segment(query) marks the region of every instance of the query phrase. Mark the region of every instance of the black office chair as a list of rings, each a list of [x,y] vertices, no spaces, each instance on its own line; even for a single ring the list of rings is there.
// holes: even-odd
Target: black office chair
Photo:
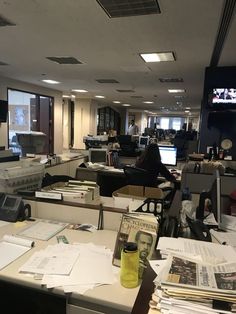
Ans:
[[[124,169],[124,173],[126,177],[127,183],[129,185],[147,186],[150,187],[157,187],[156,179],[155,177],[150,175],[150,173],[146,170],[139,168],[131,166],[126,166],[122,169]]]

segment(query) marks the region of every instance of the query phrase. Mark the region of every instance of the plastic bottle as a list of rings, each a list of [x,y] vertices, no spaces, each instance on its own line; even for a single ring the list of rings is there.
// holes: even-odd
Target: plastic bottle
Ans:
[[[121,262],[120,279],[121,285],[127,288],[133,288],[137,286],[138,286],[138,280],[139,260],[139,254],[137,246],[137,244],[133,242],[127,242],[124,246],[124,247],[121,253]]]

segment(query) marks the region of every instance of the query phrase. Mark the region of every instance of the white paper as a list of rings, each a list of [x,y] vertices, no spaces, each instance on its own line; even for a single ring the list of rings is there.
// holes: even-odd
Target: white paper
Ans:
[[[222,245],[210,242],[201,241],[182,238],[178,238],[160,237],[158,243],[157,248],[167,253],[172,253],[181,254],[181,256],[198,258],[200,261],[208,263],[215,264],[224,263],[236,260],[236,253],[234,249],[230,246],[222,246]]]
[[[31,249],[32,245],[32,241],[26,241],[29,242],[26,246],[21,243],[25,243],[24,239],[17,238],[13,236],[11,236],[5,235],[0,243],[0,257],[1,255],[0,262],[0,269],[4,268],[6,266],[28,251]]]
[[[42,274],[54,274],[67,275],[69,274],[79,255],[79,251],[74,248],[73,245],[68,244],[62,245],[64,244],[55,245],[55,251],[52,245],[51,248],[47,248],[47,250],[34,253],[30,258],[19,270],[21,272],[33,273]]]

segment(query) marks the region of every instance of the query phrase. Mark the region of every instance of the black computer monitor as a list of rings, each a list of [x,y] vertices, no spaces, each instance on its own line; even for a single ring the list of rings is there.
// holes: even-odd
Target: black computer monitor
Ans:
[[[216,170],[213,175],[213,181],[211,187],[209,191],[204,191],[200,194],[199,205],[196,214],[196,218],[202,220],[208,215],[212,212],[215,218],[215,219],[219,226],[221,223],[221,181],[220,177],[219,170]]]
[[[162,163],[166,165],[167,166],[176,166],[177,164],[177,147],[173,146],[171,146],[157,145],[159,146],[160,156],[161,154],[161,159]]]
[[[149,136],[139,136],[139,147],[145,148],[148,144],[149,146],[149,142],[150,138]]]

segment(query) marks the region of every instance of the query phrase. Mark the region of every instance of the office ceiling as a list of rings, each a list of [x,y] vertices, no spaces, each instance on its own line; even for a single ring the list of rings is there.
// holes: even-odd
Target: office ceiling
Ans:
[[[236,41],[235,0],[157,0],[109,0],[102,1],[88,0],[4,0],[0,2],[0,75],[62,91],[66,95],[73,94],[80,98],[93,98],[97,95],[102,95],[106,98],[96,100],[102,104],[113,105],[112,101],[119,101],[123,104],[130,104],[132,110],[148,110],[154,112],[183,113],[186,107],[191,107],[192,115],[199,111],[203,94],[204,74],[205,68],[211,64],[215,66],[236,66]],[[104,10],[104,4],[113,4],[113,14],[120,16],[116,9],[126,5],[121,15],[130,10],[132,3],[142,7],[140,11],[134,10],[134,14],[143,13],[149,5],[159,7],[161,13],[155,12],[151,14],[116,17],[110,18],[108,10]],[[172,51],[176,60],[169,62],[145,63],[138,53],[165,52]],[[169,88],[176,89],[185,89],[186,93],[171,94],[167,92]],[[50,86],[41,79],[52,79],[60,82],[60,84]],[[86,89],[88,93],[75,93],[71,89]],[[225,19],[222,24],[223,30],[219,27],[223,16]],[[144,101],[149,101],[154,103],[145,105]],[[161,82],[160,79],[167,79],[167,82]],[[183,82],[171,82],[177,79]],[[220,40],[216,41],[219,32]],[[63,63],[59,65],[57,58]],[[2,26],[6,23],[11,25]]]

